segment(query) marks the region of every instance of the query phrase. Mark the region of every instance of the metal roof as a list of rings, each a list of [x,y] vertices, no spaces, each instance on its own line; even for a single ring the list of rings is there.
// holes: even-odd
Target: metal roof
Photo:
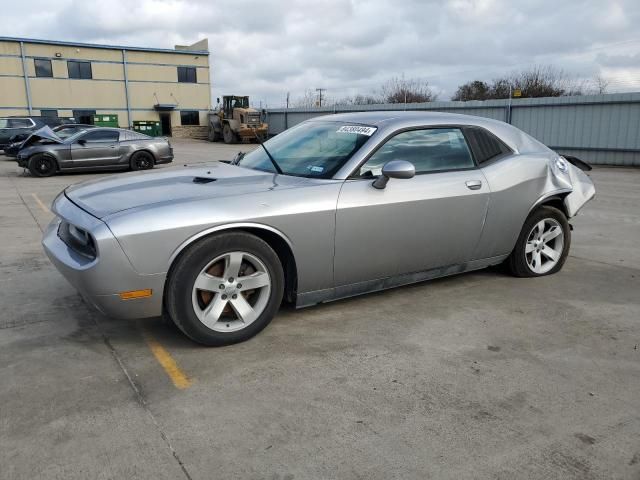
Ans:
[[[49,40],[14,37],[8,37],[0,36],[0,41],[17,42],[21,42],[35,44],[40,44],[66,46],[89,48],[135,51],[180,54],[203,55],[209,55],[210,52],[206,50],[183,50],[127,46],[115,45],[95,44],[76,42]]]

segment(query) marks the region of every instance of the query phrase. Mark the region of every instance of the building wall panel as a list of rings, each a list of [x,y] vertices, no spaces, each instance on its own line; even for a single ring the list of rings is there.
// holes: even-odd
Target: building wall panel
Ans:
[[[27,102],[24,78],[20,77],[0,77],[0,82],[1,86],[0,91],[0,106],[2,109],[0,115],[6,115],[5,108],[16,108],[14,107],[22,108],[27,106]]]
[[[82,108],[108,108],[113,107],[126,108],[124,82],[112,81],[77,80],[62,81],[49,78],[30,78],[31,86],[32,102],[33,108],[71,108],[75,109]]]
[[[5,76],[12,75],[16,75],[20,76],[23,75],[22,65],[20,57],[0,57],[0,75]],[[0,78],[0,82],[2,81]]]

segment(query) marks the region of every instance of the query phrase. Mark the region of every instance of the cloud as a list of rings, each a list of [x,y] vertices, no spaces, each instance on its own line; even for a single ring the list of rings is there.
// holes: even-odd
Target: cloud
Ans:
[[[246,0],[151,0],[98,2],[83,0],[59,0],[53,3],[37,0],[19,2],[3,12],[4,35],[26,37],[160,47],[191,43],[208,36],[211,53],[213,98],[229,93],[246,94],[271,105],[281,105],[288,91],[295,97],[310,88],[324,87],[329,97],[337,98],[357,92],[370,93],[390,77],[403,75],[425,79],[438,88],[445,99],[453,93],[459,84],[472,79],[488,79],[536,64],[549,64],[577,77],[608,75],[617,89],[636,88],[640,73],[640,36],[634,29],[640,22],[640,3],[636,0],[605,1],[543,0],[532,2],[501,0],[384,1],[380,0],[264,0],[257,2]]]

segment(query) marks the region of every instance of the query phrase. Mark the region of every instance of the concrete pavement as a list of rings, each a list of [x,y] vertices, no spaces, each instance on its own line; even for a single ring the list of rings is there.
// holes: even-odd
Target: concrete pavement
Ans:
[[[599,194],[574,221],[572,253],[561,273],[541,279],[514,279],[495,269],[447,278],[298,311],[285,308],[265,331],[247,343],[211,350],[193,344],[172,327],[156,319],[133,322],[110,320],[91,310],[48,262],[39,244],[41,230],[53,217],[46,207],[65,185],[94,177],[119,174],[66,175],[45,179],[32,178],[0,155],[0,478],[306,479],[331,478],[393,479],[488,478],[639,479],[640,467],[640,169],[596,169],[592,173]],[[176,164],[230,157],[244,146],[175,141]],[[189,384],[179,389],[160,359],[170,359]]]

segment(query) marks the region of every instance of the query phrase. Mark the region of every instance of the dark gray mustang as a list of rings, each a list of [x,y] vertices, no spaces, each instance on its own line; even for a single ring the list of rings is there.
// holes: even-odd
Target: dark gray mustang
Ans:
[[[18,165],[28,168],[32,175],[39,177],[51,176],[58,172],[100,170],[143,170],[153,168],[154,164],[169,163],[173,158],[173,152],[170,144],[166,138],[153,138],[143,134],[124,129],[99,127],[84,131],[63,139],[59,137],[48,126],[34,133],[20,150],[17,157]]]

